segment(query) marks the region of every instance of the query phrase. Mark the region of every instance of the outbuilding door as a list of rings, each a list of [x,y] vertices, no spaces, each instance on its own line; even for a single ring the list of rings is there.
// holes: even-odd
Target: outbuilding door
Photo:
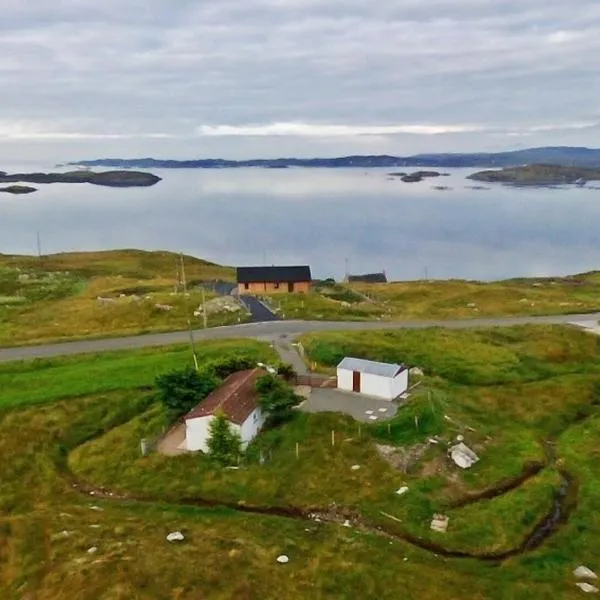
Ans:
[[[288,282],[288,291],[289,293],[293,293],[294,291],[294,283],[292,282]]]
[[[352,388],[354,392],[360,392],[361,390],[361,373],[358,371],[353,371],[353,386]]]

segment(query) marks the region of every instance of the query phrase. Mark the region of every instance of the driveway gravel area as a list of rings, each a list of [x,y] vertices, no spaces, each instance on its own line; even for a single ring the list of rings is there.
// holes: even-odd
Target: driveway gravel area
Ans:
[[[396,414],[398,407],[397,403],[341,390],[324,388],[312,388],[306,400],[300,405],[299,409],[306,412],[340,412],[350,415],[356,420],[361,422],[374,423],[388,420]]]

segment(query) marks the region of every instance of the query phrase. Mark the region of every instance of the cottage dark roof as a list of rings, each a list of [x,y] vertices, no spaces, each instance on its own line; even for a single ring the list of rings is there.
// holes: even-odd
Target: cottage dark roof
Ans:
[[[348,281],[351,282],[379,283],[387,283],[387,278],[384,272],[379,273],[374,273],[358,275],[348,275]]]
[[[311,281],[311,272],[309,266],[265,266],[261,267],[237,267],[237,283],[265,283],[304,282]]]
[[[258,395],[255,389],[256,379],[263,373],[259,368],[237,372],[229,376],[220,387],[215,390],[185,416],[185,420],[213,415],[218,411],[222,411],[231,422],[242,425],[248,417],[258,406]]]

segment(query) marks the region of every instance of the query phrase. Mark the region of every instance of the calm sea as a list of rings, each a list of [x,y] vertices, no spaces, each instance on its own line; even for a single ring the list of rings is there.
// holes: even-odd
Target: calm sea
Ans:
[[[315,277],[342,277],[347,267],[354,273],[384,270],[393,279],[447,278],[494,279],[512,277],[568,274],[600,268],[600,191],[583,188],[557,189],[519,189],[497,186],[484,190],[468,189],[473,183],[464,178],[474,169],[450,169],[450,176],[410,184],[388,179],[386,169],[238,169],[218,170],[155,170],[164,180],[152,188],[114,189],[82,184],[39,185],[39,192],[26,196],[0,195],[0,253],[36,253],[36,231],[40,234],[43,253],[86,249],[135,248],[181,251],[227,265],[310,263]],[[52,170],[52,165],[18,165],[29,170]],[[3,165],[0,169],[13,172],[19,166]],[[431,189],[437,185],[449,186],[448,190]]]

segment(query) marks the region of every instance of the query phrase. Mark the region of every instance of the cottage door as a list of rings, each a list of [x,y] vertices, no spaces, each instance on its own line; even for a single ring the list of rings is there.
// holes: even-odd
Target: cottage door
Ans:
[[[292,282],[288,282],[288,291],[289,293],[293,293],[294,291],[294,283]]]
[[[353,371],[353,391],[356,392],[360,392],[361,390],[361,373],[358,371]]]

